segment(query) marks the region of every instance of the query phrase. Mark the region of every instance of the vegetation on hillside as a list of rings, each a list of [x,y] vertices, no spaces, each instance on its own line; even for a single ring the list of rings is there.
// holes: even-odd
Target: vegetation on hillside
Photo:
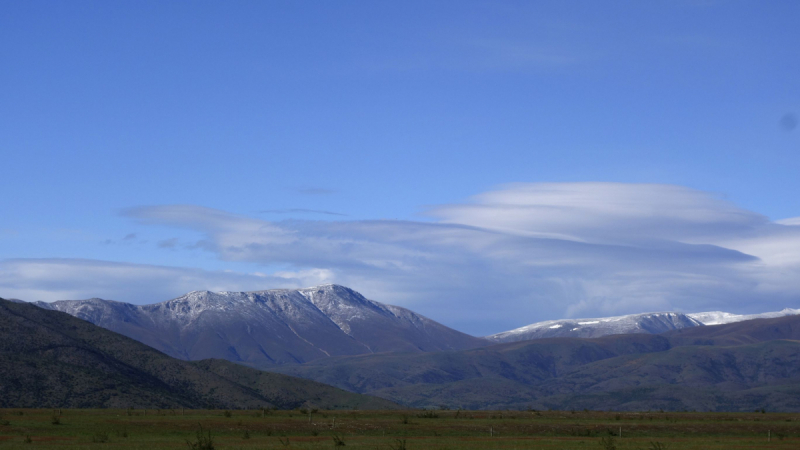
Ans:
[[[392,408],[397,406],[388,401],[352,393],[318,383],[278,374],[263,374],[256,370],[226,362],[192,363],[175,359],[136,341],[60,312],[45,310],[29,304],[12,302],[0,299],[0,407],[93,408],[100,407],[137,408],[290,408],[305,405],[328,409],[345,408]]]
[[[749,411],[762,408],[773,411],[800,411],[800,315],[772,319],[761,319],[724,325],[685,329],[658,335],[615,335],[595,339],[557,338],[516,342],[463,351],[422,354],[385,354],[331,358],[300,365],[269,369],[318,381],[356,392],[374,394],[415,408],[447,405],[452,408],[481,409],[511,408],[624,410],[639,411],[648,409],[714,411]]]

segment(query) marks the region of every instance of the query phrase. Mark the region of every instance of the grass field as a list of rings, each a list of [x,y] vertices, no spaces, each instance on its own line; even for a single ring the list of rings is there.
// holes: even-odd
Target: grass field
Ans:
[[[192,448],[210,450],[208,439],[209,431],[214,449],[322,449],[329,448],[382,449],[561,449],[722,449],[753,448],[800,449],[800,414],[764,413],[684,413],[666,412],[624,413],[581,411],[346,411],[281,411],[243,410],[55,410],[0,409],[0,449],[26,449],[37,447],[92,448],[159,449]]]

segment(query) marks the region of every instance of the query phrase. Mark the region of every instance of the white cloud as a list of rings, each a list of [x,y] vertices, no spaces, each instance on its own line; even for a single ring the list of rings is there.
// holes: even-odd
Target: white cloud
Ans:
[[[122,265],[118,270],[105,262],[95,278],[79,267],[68,271],[69,263],[41,268],[33,277],[34,265],[26,265],[25,277],[0,277],[0,287],[12,288],[27,280],[27,289],[39,289],[50,298],[105,296],[120,299],[118,293],[151,301],[178,294],[195,289],[241,290],[300,286],[333,282],[353,287],[372,299],[406,306],[469,333],[486,334],[548,318],[618,314],[659,310],[752,312],[800,306],[800,226],[776,223],[710,194],[680,186],[609,183],[544,183],[511,185],[473,197],[469,202],[432,208],[428,213],[438,221],[267,221],[197,206],[185,205],[143,207],[127,210],[126,215],[141,222],[191,230],[201,235],[194,247],[209,251],[225,262],[250,263],[259,267],[280,265],[289,268],[270,275],[205,272],[183,269]],[[62,284],[45,282],[53,271]]]
[[[702,243],[713,236],[743,233],[768,223],[768,219],[755,213],[741,209],[713,195],[679,186],[652,184],[596,183],[533,183],[508,185],[502,189],[475,196],[470,203],[437,207],[429,213],[445,222],[465,224],[522,235],[536,235],[560,237],[591,242],[631,242],[635,240],[671,239],[683,242]]]
[[[142,304],[164,301],[194,290],[220,291],[225,290],[244,291],[265,289],[265,285],[274,288],[296,288],[316,284],[320,279],[313,274],[296,274],[268,275],[256,273],[248,274],[162,266],[136,264],[80,259],[13,259],[0,261],[0,296],[7,298],[17,298],[29,301],[51,301],[67,299],[82,299],[97,297]]]

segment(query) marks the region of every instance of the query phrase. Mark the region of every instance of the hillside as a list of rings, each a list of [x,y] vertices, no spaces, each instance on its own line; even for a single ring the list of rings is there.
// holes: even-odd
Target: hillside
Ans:
[[[368,393],[417,407],[445,405],[455,408],[576,408],[638,410],[647,409],[750,410],[761,408],[800,411],[800,397],[786,393],[800,393],[800,342],[795,341],[800,329],[800,316],[791,316],[774,319],[761,319],[730,324],[677,330],[660,335],[638,334],[607,336],[595,339],[553,338],[500,344],[471,350],[433,354],[398,354],[332,358],[301,365],[276,368],[282,372],[320,381],[357,392]]]
[[[796,315],[766,319],[756,319],[719,325],[700,327],[669,332],[664,334],[673,345],[706,345],[729,346],[755,343],[776,340],[800,340],[800,317]]]
[[[305,362],[330,356],[393,352],[423,352],[466,349],[486,345],[486,341],[451,329],[406,309],[369,300],[353,290],[338,285],[325,285],[307,289],[246,292],[219,292],[197,291],[169,301],[148,305],[136,305],[99,299],[35,303],[42,308],[61,311],[137,340],[174,357],[186,360],[216,358],[237,362],[256,367]]]
[[[231,363],[218,361],[190,363],[173,358],[131,339],[60,312],[45,310],[29,304],[0,300],[0,407],[83,407],[217,408],[268,407],[291,408],[309,403],[322,408],[394,408],[394,403],[348,392],[318,383],[277,374],[267,374]]]

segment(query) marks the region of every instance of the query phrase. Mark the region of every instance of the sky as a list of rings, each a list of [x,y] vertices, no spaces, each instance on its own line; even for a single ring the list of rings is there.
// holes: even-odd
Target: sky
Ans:
[[[797,1],[404,1],[400,2],[222,1],[53,2],[32,0],[0,4],[0,297],[47,301],[96,297],[142,304],[164,301],[193,290],[233,291],[304,287],[331,282],[348,286],[375,300],[404,306],[461,331],[483,336],[543,320],[660,311],[753,313],[800,306],[800,27]]]

